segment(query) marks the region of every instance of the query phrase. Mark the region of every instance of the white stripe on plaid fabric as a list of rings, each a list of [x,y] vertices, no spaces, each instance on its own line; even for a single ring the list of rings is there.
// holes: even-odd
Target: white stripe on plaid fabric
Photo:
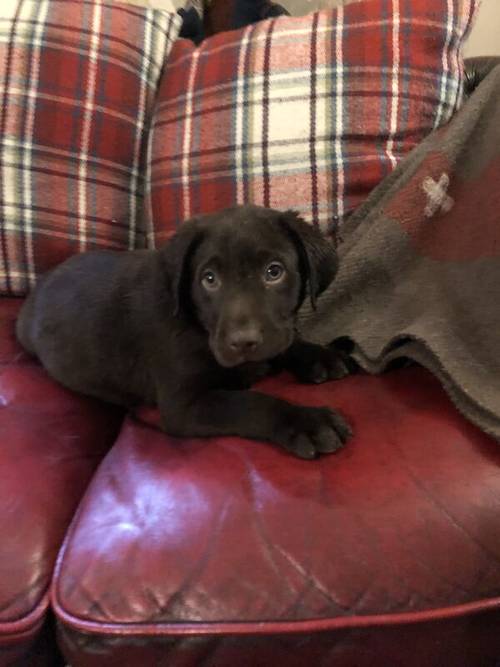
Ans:
[[[464,89],[464,72],[462,48],[456,48],[450,56],[452,67],[452,71],[448,86],[452,89],[456,86],[456,99],[453,111],[454,113],[462,105]],[[471,5],[472,0],[465,0],[468,5],[469,17],[473,12]],[[459,33],[458,29],[454,29],[453,37],[455,41],[460,39]],[[460,24],[460,31],[466,27]],[[480,2],[483,0],[477,0]]]
[[[60,232],[54,229],[37,230],[37,239],[58,239],[62,241],[71,241],[72,244],[77,245],[80,239],[78,232],[72,233],[74,232],[68,231]],[[18,224],[6,222],[2,225],[6,232],[24,232],[24,227]],[[23,266],[16,274],[16,270],[11,268],[9,276],[11,277],[15,275],[23,278],[23,285],[26,279],[26,272]],[[124,249],[121,243],[111,240],[106,243],[106,248],[115,248],[120,250]]]
[[[192,115],[193,105],[193,92],[196,73],[200,52],[197,51],[190,70],[186,98],[186,116],[185,131],[183,139],[183,149],[184,157],[182,163],[182,181],[184,209],[184,218],[190,218],[190,195],[189,191],[190,181],[190,170],[189,152],[191,140]]]
[[[245,142],[245,129],[243,125],[243,115],[237,112],[235,123],[235,155],[236,175],[237,201],[244,204],[244,184],[243,153],[243,146]],[[239,53],[238,72],[238,77],[236,81],[236,108],[240,110],[247,101],[245,91],[247,87],[247,78],[245,75],[245,65],[247,56],[249,40],[249,36],[252,30],[252,26],[248,26],[245,30],[241,43],[241,48]]]
[[[30,47],[34,45],[38,47],[51,48],[59,50],[63,47],[65,52],[75,54],[82,57],[87,57],[88,51],[84,48],[79,48],[75,46],[51,39],[44,34],[33,43],[30,31],[25,30],[20,34],[16,34],[16,45],[21,46]],[[117,65],[131,73],[137,75],[137,69],[126,60],[115,56],[111,54],[101,52],[99,55],[100,60],[107,63]],[[163,66],[163,62],[161,54],[159,59],[152,59],[151,66],[154,67],[153,74],[156,79],[160,76]],[[32,8],[38,11],[41,2],[45,2],[49,5],[55,0],[23,0],[23,6],[31,4]],[[176,15],[169,18],[170,27],[169,32],[176,26],[180,25],[182,21],[180,17]],[[7,33],[0,32],[0,44],[9,42]],[[172,33],[168,40],[170,46],[176,38]],[[139,73],[145,83],[148,83],[145,73]],[[7,20],[0,17],[0,25]],[[155,54],[148,54],[149,59]],[[137,47],[137,44],[131,46]]]
[[[267,207],[273,206],[270,199],[269,176],[269,166],[270,162],[269,155],[271,137],[276,136],[276,131],[281,123],[282,127],[287,125],[281,114],[273,114],[273,108],[270,98],[270,90],[272,73],[271,68],[271,52],[272,36],[276,20],[270,20],[268,24],[264,49],[263,64],[264,75],[263,79],[262,100],[262,126],[261,157],[263,169],[263,183],[262,204]]]
[[[453,0],[447,0],[447,7],[446,39],[442,54],[442,69],[440,89],[440,101],[436,113],[436,117],[434,123],[434,128],[437,128],[440,124],[443,116],[445,105],[448,100],[448,83],[450,71],[450,64],[448,60],[448,50],[451,42],[453,29],[454,13]]]
[[[34,154],[37,153],[41,156],[59,158],[62,160],[74,165],[76,159],[78,158],[79,152],[59,149],[43,145],[30,144]],[[121,176],[130,174],[130,167],[127,165],[120,165],[119,163],[108,160],[101,157],[94,157],[89,154],[88,161],[92,166],[103,166],[108,168],[109,173],[115,173]],[[9,149],[10,153],[14,155],[16,151],[23,151],[27,142],[11,137],[4,136],[2,139],[2,147]],[[20,161],[14,161],[10,162],[6,160],[4,161],[10,167],[18,168],[22,165]]]
[[[392,9],[393,14],[392,47],[393,66],[392,73],[391,98],[390,117],[389,132],[386,151],[391,164],[392,168],[396,167],[397,161],[393,151],[394,147],[394,137],[398,127],[399,89],[399,81],[400,73],[399,69],[400,57],[400,49],[399,45],[400,35],[400,27],[399,0],[393,0]]]
[[[165,11],[175,13],[176,9],[174,3],[170,0],[117,0],[115,1],[120,2],[134,6],[142,7],[150,9],[155,10]]]
[[[455,50],[451,61],[453,64],[453,75],[448,79],[449,94],[455,96],[455,104],[449,113],[456,111],[461,105],[463,101],[464,91],[463,43],[459,48]],[[459,13],[460,21],[454,28],[452,32],[454,42],[460,39],[460,34],[465,31],[469,31],[475,16],[473,5],[475,0],[462,0],[464,6],[461,13]],[[476,7],[483,1],[481,0],[476,0]]]
[[[344,163],[342,147],[343,121],[343,102],[344,87],[343,64],[343,42],[344,20],[344,10],[340,6],[337,14],[336,37],[336,57],[338,64],[336,71],[336,113],[335,136],[335,157],[337,180],[336,207],[338,220],[341,222],[344,215],[344,192],[345,184]]]
[[[268,167],[264,167],[262,161],[257,154],[262,151],[262,143],[260,138],[246,144],[240,144],[238,153],[246,152],[257,157],[254,161],[248,161],[245,168],[241,167],[241,156],[238,157],[240,173],[250,176],[263,176],[266,172],[270,175],[284,175],[302,172],[305,167],[310,164],[309,156],[304,156],[304,148],[310,141],[308,137],[298,137],[280,140],[273,137],[272,146],[272,162]],[[195,152],[190,154],[192,161],[190,165],[186,165],[186,151],[179,154],[173,154],[162,161],[169,164],[169,176],[161,179],[163,183],[172,184],[177,183],[187,185],[188,177],[195,178],[200,176],[199,168],[193,158],[200,157]],[[341,96],[337,95],[335,99],[336,117],[336,130],[335,149],[337,168],[341,173],[344,164],[340,134],[343,126],[343,105]],[[377,152],[366,151],[362,154],[349,156],[349,164],[368,162],[371,160],[380,161],[381,157]],[[322,152],[316,157],[316,166],[324,168],[330,164],[331,158],[329,154]],[[232,174],[231,170],[225,171],[217,170],[216,172],[204,173],[203,178],[208,180],[222,176],[228,176]],[[318,134],[315,139],[328,145],[332,137],[328,134]],[[231,144],[227,149],[218,150],[218,157],[224,152],[231,155],[238,148]],[[338,189],[339,197],[342,193],[342,182]],[[289,119],[292,123],[294,119],[292,115]],[[391,163],[389,157],[385,156],[386,160]],[[287,122],[284,118],[283,125]]]
[[[131,175],[131,182],[130,202],[131,218],[129,232],[129,249],[136,247],[138,235],[142,234],[147,237],[148,231],[144,225],[144,221],[149,219],[144,210],[144,200],[147,175],[145,180],[143,172],[149,170],[149,150],[148,146],[149,134],[148,118],[145,111],[153,106],[157,91],[151,87],[151,82],[158,79],[162,71],[165,55],[168,54],[181,26],[182,20],[178,14],[168,14],[166,18],[168,22],[166,32],[152,31],[155,23],[155,12],[151,10],[147,14],[144,39],[140,81],[141,87],[136,137],[136,155]],[[137,194],[144,194],[144,198],[135,196]],[[145,245],[144,239],[139,245]]]
[[[45,94],[38,91],[30,91],[14,86],[4,86],[0,85],[0,95],[8,91],[9,97],[30,98],[34,100],[41,100],[59,102],[69,106],[73,106],[76,110],[81,107],[81,103],[77,100],[59,95]],[[102,106],[96,103],[93,107],[95,111],[105,111],[108,116],[131,123],[135,123],[136,119],[135,115],[122,113]]]
[[[321,177],[322,165],[331,154],[332,148],[332,136],[322,136],[322,129],[327,126],[327,116],[331,118],[332,112],[331,106],[324,103],[324,98],[321,73],[322,67],[318,65],[324,51],[328,46],[328,41],[324,39],[326,33],[320,28],[325,19],[324,14],[318,13],[312,24],[313,32],[310,39],[311,81],[310,85],[311,93],[311,117],[310,121],[311,127],[309,140],[310,142],[309,151],[311,163],[311,178],[310,182],[312,207],[310,212],[313,224],[318,226],[322,223],[321,210],[322,199],[319,195],[319,181]],[[332,91],[325,90],[331,97]],[[333,183],[333,173],[330,181]]]
[[[300,85],[306,88],[310,83],[310,72],[305,73],[301,70],[291,70],[286,72],[273,72],[273,83],[269,92],[270,100],[277,100],[281,98],[286,90],[287,99],[294,100],[289,91]],[[241,97],[236,93],[234,96],[239,108],[243,106],[258,105],[262,104],[262,97],[257,94],[262,90],[263,80],[263,74],[253,74],[247,76],[245,83],[246,88],[252,89],[252,95]],[[185,120],[186,110],[183,105],[186,97],[185,92],[175,97],[171,97],[158,103],[157,110],[163,117],[169,109],[178,112],[180,103],[182,103],[182,112],[169,118],[169,122]],[[349,87],[349,74],[384,75],[392,75],[393,66],[379,68],[358,66],[354,67],[344,64],[342,70],[345,86]],[[228,83],[222,83],[212,86],[204,86],[202,90],[192,91],[192,98],[194,103],[201,98],[210,99],[211,95],[233,90],[241,85],[239,79]],[[429,86],[436,81],[436,72],[420,71],[407,67],[400,67],[400,75],[407,78],[411,76],[412,81],[424,83]],[[339,73],[336,64],[326,66],[318,66],[316,70],[318,79],[325,80],[338,77]],[[317,98],[333,97],[333,92],[330,87],[325,87],[323,93],[318,85]],[[299,91],[295,98],[300,99],[303,93]],[[197,116],[195,111],[192,116]],[[210,108],[207,104],[206,109]]]
[[[8,46],[7,56],[1,64],[2,68],[1,76],[6,83],[2,96],[1,108],[2,112],[2,123],[0,139],[4,136],[11,121],[11,114],[18,113],[18,109],[12,109],[9,105],[9,86],[12,79],[13,43],[16,39],[19,27],[19,18],[22,7],[17,3],[10,8],[12,20],[8,22],[6,34]],[[16,163],[22,163],[22,152],[9,152],[8,156],[0,153],[2,194],[1,192],[2,215],[0,219],[0,232],[2,232],[2,218],[8,213],[15,211],[20,203],[18,197],[23,190],[17,186],[17,173],[10,169],[7,164],[6,157],[15,157]],[[16,275],[11,275],[11,264],[22,267],[24,273],[25,268],[19,253],[19,246],[11,243],[4,230],[1,235],[2,245],[0,249],[0,272],[1,282],[0,287],[3,292],[9,292],[18,287],[18,279]],[[14,206],[8,203],[12,199]]]
[[[31,171],[33,152],[33,145],[31,141],[33,135],[35,112],[36,92],[38,85],[41,46],[44,27],[48,11],[48,2],[41,2],[37,11],[35,4],[31,5],[34,19],[33,44],[31,59],[30,76],[28,87],[27,117],[25,134],[29,139],[24,147],[23,164],[23,190],[25,213],[25,240],[27,265],[26,269],[30,287],[34,286],[36,279],[34,259],[33,237],[32,182],[32,175]]]
[[[309,150],[310,170],[311,174],[310,183],[312,208],[311,212],[313,225],[318,225],[318,182],[317,155],[319,148],[316,136],[318,121],[318,117],[317,88],[316,84],[317,76],[318,42],[319,42],[317,29],[319,21],[319,14],[315,13],[313,17],[309,51],[310,51],[310,119],[309,142]]]
[[[138,208],[138,203],[137,198],[134,193],[137,188],[141,158],[141,146],[143,139],[144,126],[146,107],[146,97],[147,91],[145,82],[141,81],[138,103],[137,121],[135,132],[134,158],[131,173],[131,190],[129,196],[129,214],[128,245],[129,250],[134,249],[136,235]],[[141,71],[145,72],[148,68],[147,55],[151,50],[152,32],[152,12],[148,12],[147,20],[144,23],[144,48],[142,54]]]
[[[86,85],[86,98],[84,102],[84,121],[79,159],[80,163],[79,174],[80,178],[79,183],[78,209],[80,215],[78,223],[79,241],[79,252],[86,251],[87,239],[87,207],[88,203],[87,194],[87,184],[86,179],[88,164],[89,142],[95,104],[95,96],[99,48],[101,36],[100,32],[102,9],[101,0],[95,0],[91,25],[91,34],[88,71],[88,77]]]
[[[153,249],[155,248],[155,240],[153,222],[152,195],[152,165],[153,143],[154,132],[153,129],[148,133],[145,166],[144,195],[144,231],[143,244],[146,247]]]
[[[248,163],[244,171],[244,176],[263,177],[266,173],[270,176],[285,176],[303,173],[310,165],[309,157],[304,155],[304,147],[309,144],[309,138],[301,141],[287,143],[289,155],[282,155],[275,150],[276,146],[273,140],[272,161],[266,169],[261,161],[255,160],[252,164]],[[192,163],[189,175],[191,179],[195,179],[201,184],[224,177],[234,176],[232,166],[227,168],[208,173],[203,172]],[[174,159],[174,163],[177,168],[175,172],[170,168],[168,178],[161,176],[161,182],[170,185],[184,185],[186,178],[184,171],[178,168],[178,160]],[[368,152],[355,156],[349,156],[349,164],[353,165],[374,162],[380,163],[381,157],[376,151]],[[331,157],[326,154],[316,158],[316,165],[318,169],[327,169],[331,163]],[[262,151],[261,142],[243,147],[243,154],[246,150],[250,155],[256,155]],[[319,141],[324,140],[326,144],[331,139],[330,135],[319,135],[315,138]],[[300,147],[300,159],[293,156],[297,151]],[[338,149],[340,155],[342,150],[340,145]],[[389,165],[389,159],[385,155],[385,159]],[[229,154],[234,154],[232,149]]]

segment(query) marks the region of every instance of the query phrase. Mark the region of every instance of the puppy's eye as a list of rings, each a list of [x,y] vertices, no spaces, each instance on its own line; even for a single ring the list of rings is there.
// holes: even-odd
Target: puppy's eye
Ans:
[[[272,262],[266,269],[265,274],[265,278],[266,282],[276,282],[280,281],[283,277],[285,273],[285,268],[281,263],[277,262]]]
[[[217,290],[220,286],[220,280],[214,271],[210,270],[203,271],[201,278],[201,283],[204,288],[211,291]]]

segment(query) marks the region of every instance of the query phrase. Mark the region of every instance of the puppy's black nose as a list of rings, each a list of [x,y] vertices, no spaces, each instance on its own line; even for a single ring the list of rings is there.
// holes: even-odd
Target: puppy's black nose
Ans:
[[[262,336],[259,330],[255,326],[242,329],[237,329],[231,332],[228,336],[228,344],[233,352],[242,353],[244,354],[254,352],[262,342]]]

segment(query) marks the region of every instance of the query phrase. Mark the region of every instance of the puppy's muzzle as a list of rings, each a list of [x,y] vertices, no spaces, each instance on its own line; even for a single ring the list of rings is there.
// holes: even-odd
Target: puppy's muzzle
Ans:
[[[221,312],[214,331],[210,337],[210,346],[215,357],[222,366],[231,367],[247,362],[258,362],[270,359],[283,351],[290,343],[290,329],[289,322],[277,317],[274,313],[268,311],[258,297],[239,296],[236,300],[227,300]]]
[[[243,357],[254,354],[258,351],[263,342],[263,336],[261,330],[255,325],[249,325],[248,327],[236,328],[227,335],[227,345],[231,351],[235,354]]]

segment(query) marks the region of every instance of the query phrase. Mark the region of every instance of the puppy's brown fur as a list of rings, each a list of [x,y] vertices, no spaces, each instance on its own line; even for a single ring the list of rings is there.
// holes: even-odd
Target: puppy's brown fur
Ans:
[[[27,299],[18,318],[17,336],[24,347],[39,358],[51,376],[70,389],[126,406],[145,403],[158,404],[165,432],[178,436],[232,435],[274,442],[303,458],[337,450],[349,435],[349,426],[331,409],[299,406],[246,389],[251,381],[271,365],[291,369],[301,380],[315,382],[346,374],[344,362],[330,350],[299,341],[295,336],[295,314],[308,293],[313,302],[334,278],[337,262],[333,247],[294,213],[285,213],[247,205],[182,223],[177,234],[159,250],[124,252],[98,251],[73,256],[46,276]]]

